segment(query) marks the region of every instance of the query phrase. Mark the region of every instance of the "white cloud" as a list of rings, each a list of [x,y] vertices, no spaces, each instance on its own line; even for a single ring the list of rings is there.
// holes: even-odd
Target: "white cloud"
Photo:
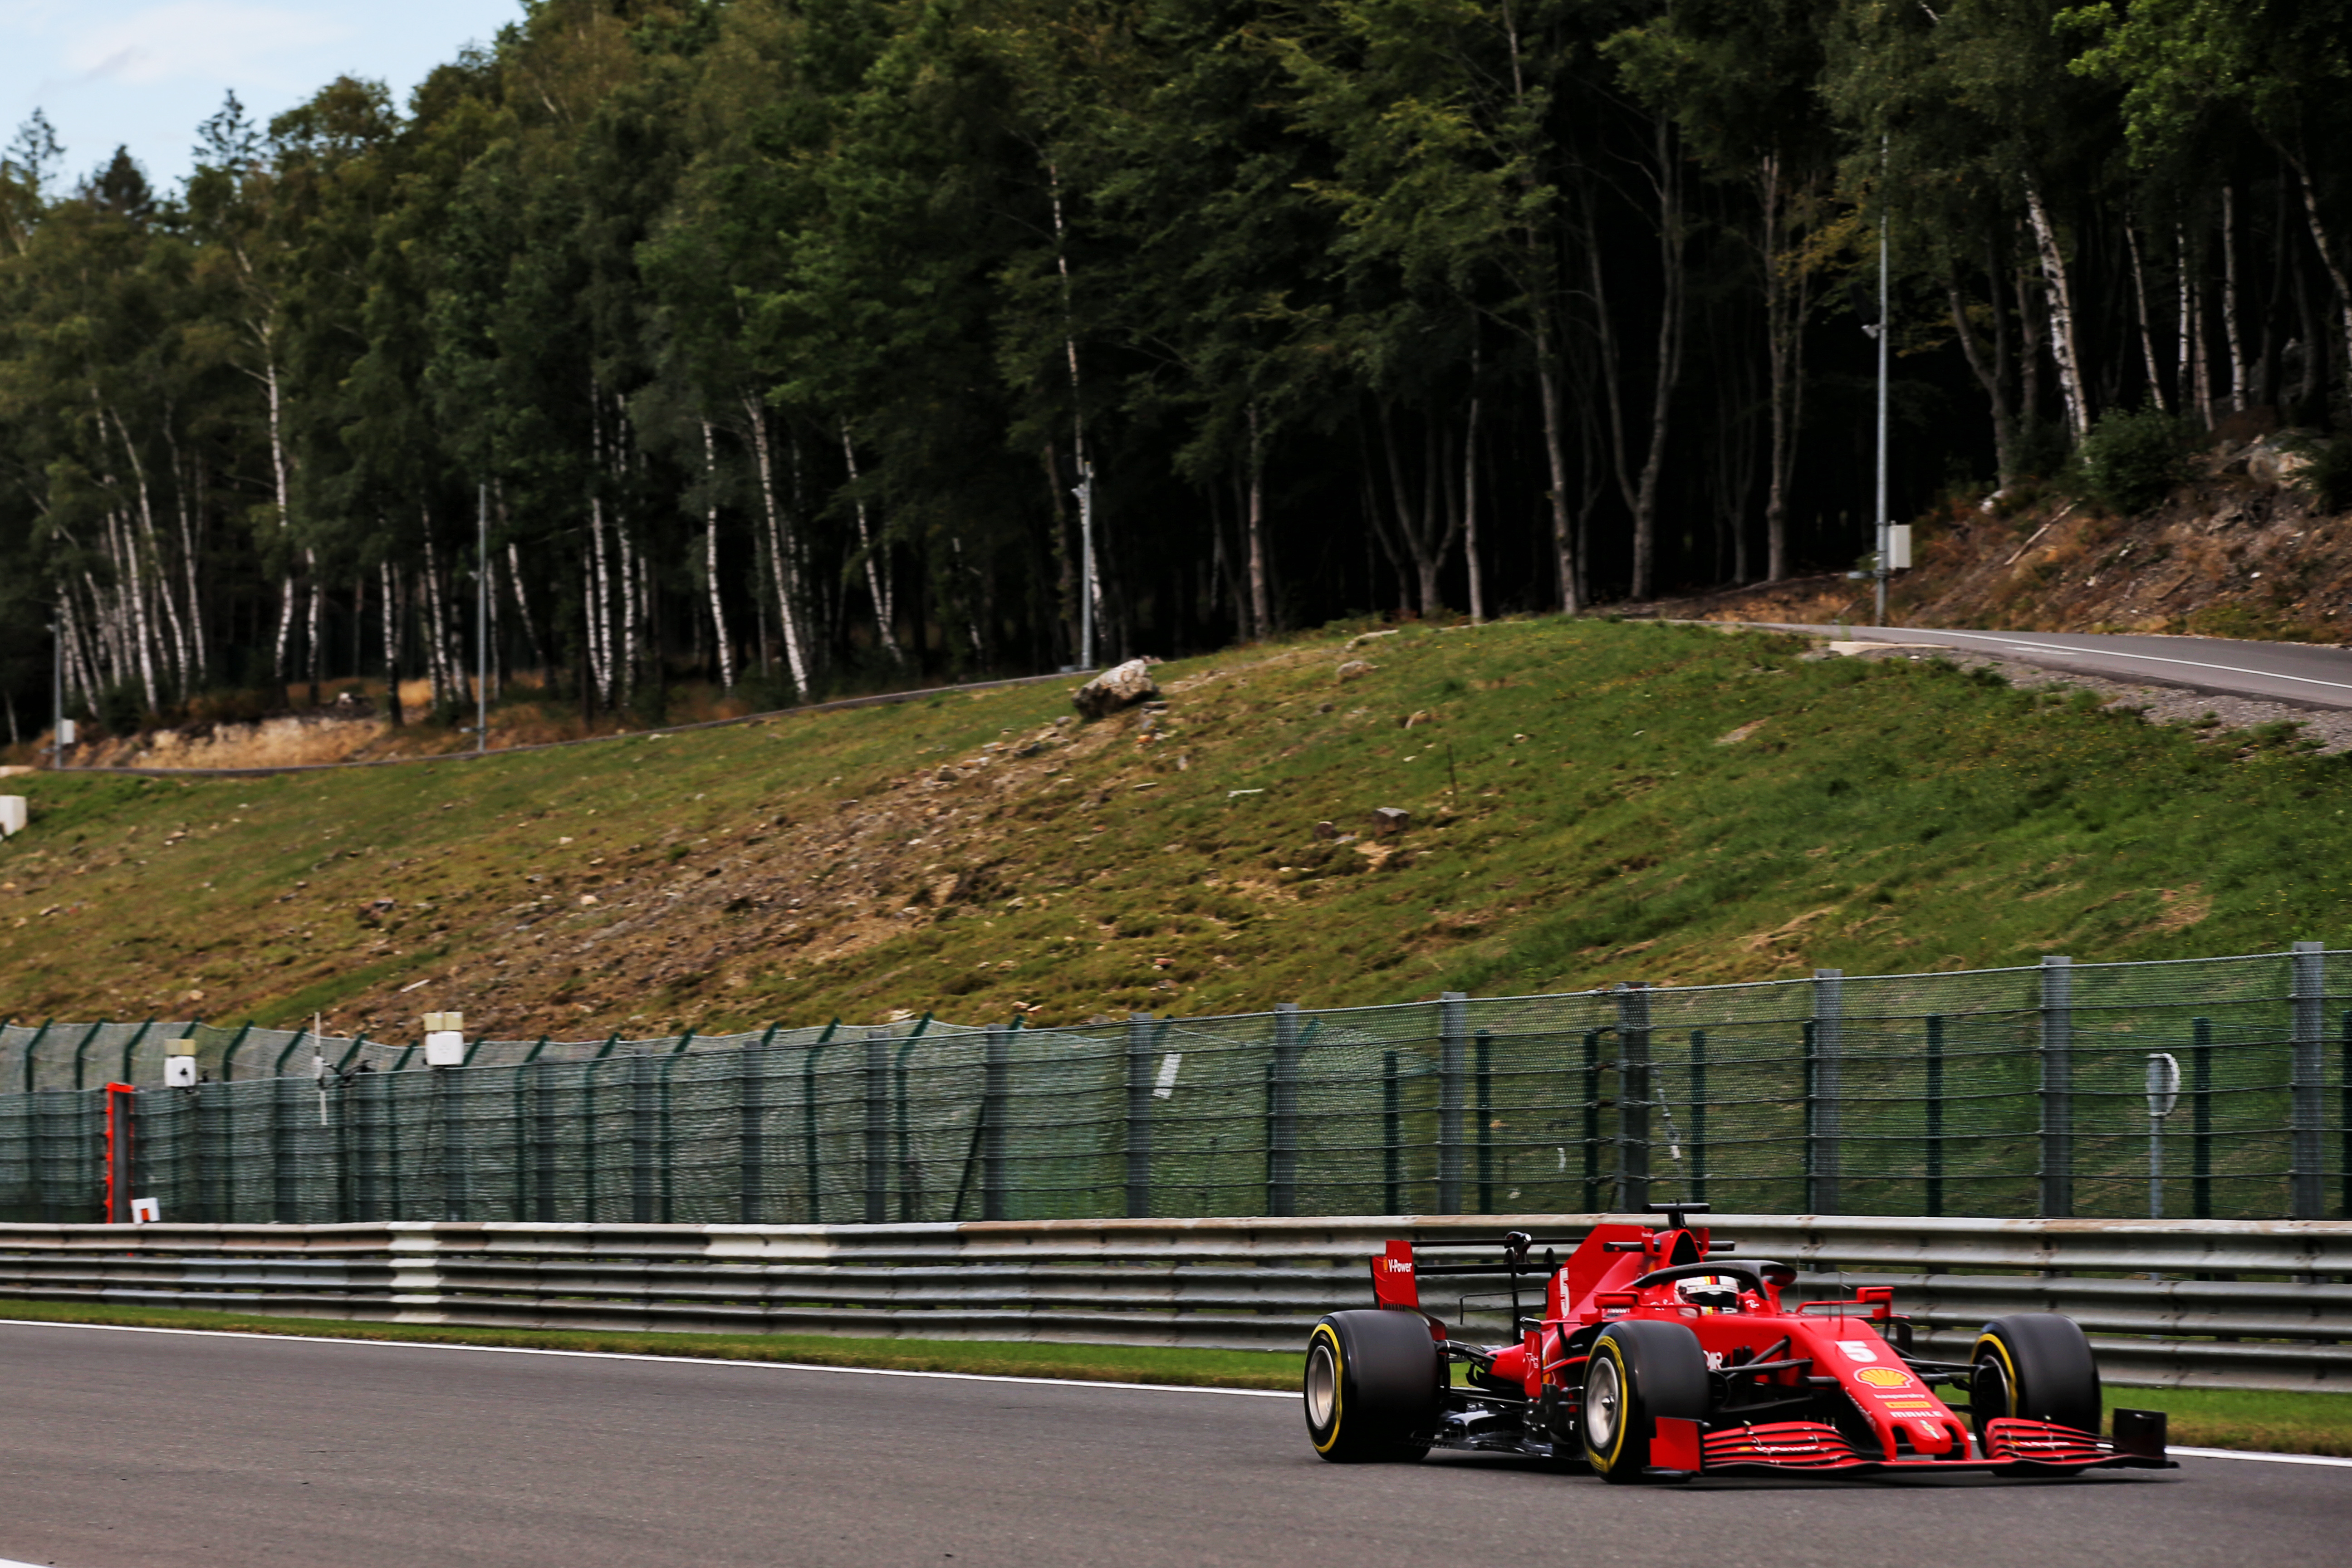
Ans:
[[[233,0],[174,0],[72,33],[65,42],[63,64],[80,79],[145,87],[185,79],[210,81],[270,79],[278,73],[268,68],[272,57],[296,55],[350,37],[354,30],[349,24],[326,16]]]

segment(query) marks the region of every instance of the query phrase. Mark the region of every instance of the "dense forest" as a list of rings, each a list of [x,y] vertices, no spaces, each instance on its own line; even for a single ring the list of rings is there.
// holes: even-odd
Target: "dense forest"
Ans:
[[[1556,611],[1855,563],[1871,546],[1875,333],[1894,348],[1895,509],[2054,474],[2105,418],[2333,424],[2352,360],[2352,188],[2340,165],[2352,104],[2352,5],[2344,0],[526,0],[520,20],[395,103],[379,83],[344,79],[261,126],[233,98],[196,131],[195,173],[167,192],[120,152],[78,175],[37,113],[0,163],[0,683],[13,739],[45,726],[54,652],[73,708],[117,731],[232,689],[278,693],[390,670],[459,699],[483,597],[499,678],[534,669],[583,710],[656,715],[683,678],[780,703],[860,685],[1071,665],[1093,621],[1098,658],[1180,652],[1343,616]],[[1878,321],[1882,235],[1895,285]]]

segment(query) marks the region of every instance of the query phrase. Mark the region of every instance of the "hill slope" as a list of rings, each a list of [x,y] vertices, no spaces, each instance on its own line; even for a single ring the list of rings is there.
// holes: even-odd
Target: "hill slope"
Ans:
[[[1138,1009],[1171,1014],[1560,989],[1625,978],[1679,983],[2018,963],[2054,951],[2085,961],[2272,949],[2352,924],[2352,763],[2300,752],[2290,733],[2161,729],[2084,697],[2023,690],[1932,662],[1827,659],[1798,639],[1651,624],[1549,620],[1385,636],[1351,649],[1333,634],[1161,668],[1167,711],[1078,724],[1057,684],[465,763],[236,780],[27,779],[35,825],[0,850],[0,1016],[287,1021],[323,1010],[334,1028],[407,1032],[423,1008],[463,1008],[471,1030],[566,1037],[925,1010],[975,1022],[1029,1007],[1041,1024]],[[1399,837],[1369,836],[1376,806],[1413,814]],[[1343,658],[1378,667],[1342,682]]]

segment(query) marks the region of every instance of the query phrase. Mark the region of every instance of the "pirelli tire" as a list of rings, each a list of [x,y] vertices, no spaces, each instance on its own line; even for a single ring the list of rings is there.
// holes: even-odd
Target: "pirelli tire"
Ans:
[[[1706,1355],[1694,1331],[1680,1322],[1632,1319],[1612,1324],[1594,1340],[1588,1358],[1580,1420],[1580,1447],[1590,1468],[1609,1482],[1625,1484],[1640,1482],[1652,1463],[1651,1450],[1659,1418],[1705,1420],[1710,1396]]]
[[[1973,1351],[1969,1404],[1971,1421],[1980,1444],[1990,1420],[2016,1416],[2049,1422],[2095,1434],[2102,1426],[2102,1386],[2095,1358],[2081,1328],[2071,1319],[2056,1313],[2025,1313],[1991,1321],[1979,1333]]]
[[[1328,1462],[1348,1463],[1417,1460],[1428,1451],[1427,1436],[1436,1421],[1446,1365],[1425,1320],[1418,1313],[1387,1310],[1358,1310],[1333,1313],[1321,1320],[1310,1334],[1304,1370],[1303,1389],[1306,1423],[1317,1454]]]

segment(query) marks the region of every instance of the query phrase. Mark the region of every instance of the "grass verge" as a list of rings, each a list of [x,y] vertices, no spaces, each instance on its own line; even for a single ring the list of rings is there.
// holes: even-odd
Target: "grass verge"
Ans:
[[[0,1319],[327,1337],[400,1342],[466,1344],[1108,1382],[1292,1391],[1298,1385],[1297,1358],[1290,1352],[1051,1343],[855,1338],[818,1335],[566,1331],[385,1323],[204,1310],[0,1300]],[[2251,1390],[2110,1388],[2105,1406],[2165,1410],[2171,1442],[2184,1446],[2352,1457],[2352,1394]]]
[[[0,1300],[0,1319],[119,1326],[207,1330],[272,1335],[304,1335],[399,1342],[460,1344],[1109,1382],[1293,1391],[1298,1384],[1298,1358],[1294,1353],[1139,1346],[865,1338],[807,1334],[721,1334],[652,1331],[563,1331],[388,1323],[177,1309],[104,1306]]]
[[[2175,1445],[2270,1452],[2352,1457],[2352,1394],[2283,1392],[2263,1390],[2109,1387],[2105,1392],[2105,1407],[2146,1408],[2167,1411],[2168,1440]]]

